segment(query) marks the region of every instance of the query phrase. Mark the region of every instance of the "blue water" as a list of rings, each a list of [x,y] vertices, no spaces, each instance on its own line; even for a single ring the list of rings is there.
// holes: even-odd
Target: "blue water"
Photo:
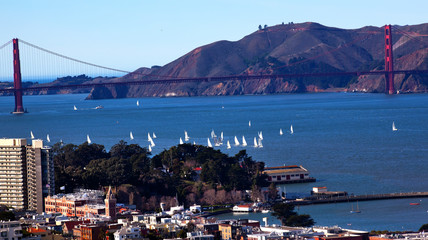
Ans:
[[[223,130],[225,139],[233,141],[235,134],[240,140],[244,134],[249,145],[246,149],[255,160],[264,161],[269,166],[298,164],[307,168],[318,181],[314,183],[287,185],[286,192],[291,195],[307,194],[315,186],[326,186],[329,190],[360,194],[418,191],[428,191],[428,163],[428,94],[422,94],[389,96],[378,94],[325,93],[317,94],[173,98],[140,98],[140,107],[136,105],[136,99],[102,100],[84,101],[85,95],[25,96],[24,105],[30,113],[22,115],[9,114],[13,107],[13,97],[0,97],[0,137],[29,137],[31,130],[37,138],[45,138],[48,133],[53,143],[61,139],[66,143],[79,144],[85,142],[87,133],[93,142],[105,145],[107,149],[120,140],[147,146],[147,133],[156,132],[154,154],[179,143],[179,137],[184,138],[184,130],[188,131],[191,141],[205,145],[212,129],[219,135]],[[308,211],[319,225],[337,225],[358,227],[362,229],[381,229],[400,230],[404,227],[415,230],[428,221],[428,206],[408,207],[408,200],[391,200],[389,201],[360,203],[363,213],[349,219],[350,204],[338,204],[300,207],[300,211]],[[263,148],[257,149],[250,147],[258,131],[263,131]],[[242,147],[233,147],[229,151],[222,145],[221,150],[229,154],[236,154]],[[393,121],[399,130],[395,132],[391,131]],[[291,123],[294,129],[294,135],[288,133]],[[132,142],[128,136],[131,130],[135,138]],[[285,135],[278,135],[281,127]],[[104,109],[93,109],[102,104]],[[77,107],[78,111],[73,111],[73,104]],[[248,120],[253,124],[249,128]]]

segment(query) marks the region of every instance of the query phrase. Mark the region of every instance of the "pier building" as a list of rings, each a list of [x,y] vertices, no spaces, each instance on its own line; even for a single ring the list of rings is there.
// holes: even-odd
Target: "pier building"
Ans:
[[[316,179],[309,176],[309,171],[301,166],[293,165],[289,165],[291,166],[268,167],[265,168],[263,172],[264,173],[268,175],[268,182],[277,183],[293,183],[310,182],[314,182],[317,180]]]

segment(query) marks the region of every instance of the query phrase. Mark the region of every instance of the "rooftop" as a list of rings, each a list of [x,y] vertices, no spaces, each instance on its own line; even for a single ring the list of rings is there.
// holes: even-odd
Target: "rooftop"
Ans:
[[[308,172],[306,169],[301,166],[293,165],[289,166],[271,167],[269,167],[265,168],[263,172],[266,173],[271,173],[269,174],[276,173],[287,173],[304,172]]]
[[[64,194],[58,194],[50,197],[53,199],[60,199],[64,197],[68,200],[88,200],[101,198],[104,196],[104,192],[100,190],[99,190],[79,189],[79,191],[74,193]]]

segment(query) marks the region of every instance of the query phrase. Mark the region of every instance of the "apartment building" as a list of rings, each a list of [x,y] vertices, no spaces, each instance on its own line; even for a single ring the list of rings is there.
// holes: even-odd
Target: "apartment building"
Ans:
[[[53,194],[55,186],[54,181],[54,166],[50,148],[43,146],[43,139],[32,140],[32,144],[28,146],[26,138],[4,138],[0,140],[0,203],[16,209],[23,209],[34,210],[39,213],[43,212],[44,197]]]

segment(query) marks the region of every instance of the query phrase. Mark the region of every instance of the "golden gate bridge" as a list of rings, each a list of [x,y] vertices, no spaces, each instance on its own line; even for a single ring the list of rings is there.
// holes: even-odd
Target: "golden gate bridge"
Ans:
[[[394,70],[393,46],[391,25],[384,26],[385,54],[385,69],[382,71],[363,71],[341,72],[329,72],[277,74],[257,74],[251,75],[247,74],[223,76],[195,77],[183,77],[159,76],[126,71],[102,66],[86,62],[72,58],[53,52],[16,38],[0,46],[0,50],[5,49],[12,44],[13,60],[13,87],[8,87],[0,88],[0,93],[13,93],[15,98],[15,107],[13,113],[18,114],[25,112],[23,105],[23,93],[26,92],[59,89],[73,89],[86,88],[105,87],[121,85],[143,85],[164,84],[190,82],[215,82],[234,81],[238,80],[243,81],[247,81],[265,79],[283,79],[301,77],[351,76],[374,75],[381,75],[385,76],[385,94],[395,94],[394,81],[394,75],[399,74],[428,74],[428,70]],[[48,75],[54,76],[53,72],[57,71],[59,75],[68,75],[73,74],[77,75],[90,71],[89,68],[95,68],[102,69],[105,75],[117,74],[122,75],[127,74],[131,76],[135,75],[141,77],[153,77],[140,80],[123,81],[113,82],[94,82],[77,84],[47,85],[23,86],[22,81],[20,49],[20,43],[27,47],[38,50],[44,53],[46,57],[26,57],[25,61],[29,65],[24,70],[28,76],[35,77],[36,71],[31,68],[35,65],[43,63],[44,78],[49,78]],[[53,56],[57,57],[70,62],[74,65],[79,64],[79,67],[71,69],[68,63],[60,62],[59,64],[52,63]],[[5,54],[0,54],[1,63],[6,63],[8,58]],[[410,38],[418,37],[408,33],[400,32],[401,34],[405,34]],[[0,70],[8,68],[12,69],[12,67],[1,65]],[[57,78],[53,76],[53,81]]]

